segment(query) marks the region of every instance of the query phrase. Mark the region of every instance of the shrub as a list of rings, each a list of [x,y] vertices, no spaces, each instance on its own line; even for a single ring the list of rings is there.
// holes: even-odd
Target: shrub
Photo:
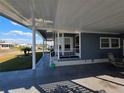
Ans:
[[[25,55],[29,55],[29,54],[31,50],[31,48],[29,47],[21,47],[21,51],[23,51]]]

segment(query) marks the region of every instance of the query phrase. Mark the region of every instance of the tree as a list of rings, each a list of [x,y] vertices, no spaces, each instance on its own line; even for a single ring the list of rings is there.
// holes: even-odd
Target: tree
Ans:
[[[29,55],[29,54],[31,50],[31,48],[29,47],[23,47],[22,46],[21,51],[23,51],[25,55]]]

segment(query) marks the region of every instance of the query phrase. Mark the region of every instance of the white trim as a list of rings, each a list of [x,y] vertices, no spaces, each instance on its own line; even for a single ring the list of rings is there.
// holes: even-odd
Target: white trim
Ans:
[[[78,45],[80,44],[76,45],[76,38],[79,37],[80,33],[74,37],[75,41],[74,44],[75,42],[75,46],[80,46]]]
[[[55,61],[53,62],[57,65],[55,66],[65,66],[78,65],[88,64],[101,63],[109,62],[110,61],[106,58],[102,59],[98,59],[90,60],[92,59],[82,60],[78,60],[64,61]]]
[[[70,37],[70,51],[73,51],[74,47],[73,49],[73,39],[74,38]]]
[[[74,40],[75,38],[75,42],[73,43],[75,43],[75,47],[79,46],[77,47],[79,48],[80,40],[79,41],[78,46],[76,43],[76,38],[79,37],[80,33],[77,35],[75,35]],[[79,53],[76,52],[75,55],[80,57],[80,48],[79,51]],[[77,49],[78,48],[76,48],[76,49]]]
[[[58,35],[58,43],[57,41],[58,45],[58,59],[60,59],[60,58],[59,51],[60,53],[59,48],[59,44],[60,44],[59,40],[60,42],[59,37],[59,31],[57,35]]]
[[[44,38],[43,40],[43,56],[44,54]]]
[[[111,47],[112,49],[119,49],[120,48],[120,38],[118,38],[112,37],[110,41]],[[112,47],[112,41],[111,40],[114,39],[118,39],[118,44],[119,46],[116,48],[117,47]]]
[[[88,31],[84,30],[75,30],[71,29],[73,30],[67,29],[69,30],[65,29],[67,30],[60,29],[50,28],[41,28],[48,31],[46,32],[53,32],[54,31],[62,33],[91,33],[104,34],[121,34],[117,32],[118,33],[114,32],[110,32],[100,31],[90,31],[86,30]]]
[[[58,51],[61,52],[72,52],[73,50],[73,38],[71,37],[59,37],[59,41],[56,40],[58,44],[58,41],[60,46],[61,44],[61,50]],[[70,50],[65,50],[65,38],[69,38],[70,40]],[[62,42],[60,42],[61,39]],[[57,37],[57,39],[58,39],[58,38]]]
[[[94,33],[99,34],[121,34],[119,33],[110,32],[106,32],[94,31],[83,31],[85,30],[79,32],[86,33],[93,33],[96,34]]]
[[[79,34],[79,57],[81,58],[82,53],[81,48],[81,31]]]
[[[110,38],[108,37],[100,37],[100,49],[110,49],[111,48],[110,46],[111,42],[110,44]],[[101,40],[104,39],[108,39],[109,40],[108,44],[109,42],[109,46],[107,47],[102,47],[101,44],[102,43]]]
[[[112,37],[100,37],[100,49],[119,49],[120,47],[120,42],[120,38]],[[102,47],[101,44],[101,40],[104,39],[108,39],[109,41],[109,47]],[[119,46],[117,47],[112,47],[112,39],[118,39],[118,44]]]
[[[62,55],[64,55],[65,45],[64,47],[65,43],[64,38],[64,33],[62,33],[61,41],[62,39],[61,49]]]
[[[36,32],[35,19],[35,15],[34,11],[35,9],[34,0],[32,0],[31,13],[32,13],[31,17],[32,15],[32,69],[35,70],[36,66]]]

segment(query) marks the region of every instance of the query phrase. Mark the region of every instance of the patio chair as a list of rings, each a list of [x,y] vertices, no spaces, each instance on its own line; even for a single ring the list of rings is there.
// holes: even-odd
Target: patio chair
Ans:
[[[115,58],[113,54],[112,53],[108,53],[108,58],[109,60],[114,66],[119,67],[124,67],[124,62],[123,58]]]

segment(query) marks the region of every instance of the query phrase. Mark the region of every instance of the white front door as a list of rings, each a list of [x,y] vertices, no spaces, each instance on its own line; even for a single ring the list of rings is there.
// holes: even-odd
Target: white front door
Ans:
[[[64,52],[69,52],[73,51],[73,41],[72,37],[64,37],[64,45],[63,43],[64,50],[63,48]]]
[[[71,37],[59,37],[59,50],[62,54],[63,56],[65,52],[72,52],[73,50],[73,38]],[[58,42],[57,40],[58,40],[57,37],[55,41]],[[58,43],[56,44],[56,48],[57,50],[57,45]]]

